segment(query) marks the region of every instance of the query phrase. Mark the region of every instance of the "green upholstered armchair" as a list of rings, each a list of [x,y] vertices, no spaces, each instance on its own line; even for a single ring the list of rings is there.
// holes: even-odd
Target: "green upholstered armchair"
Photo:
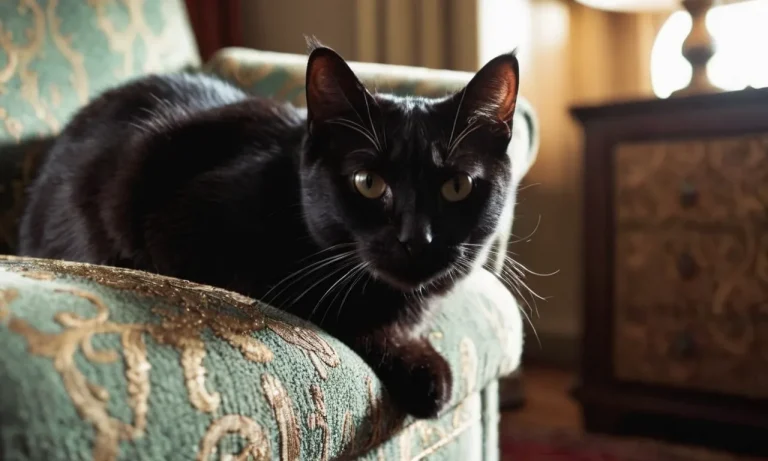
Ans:
[[[439,419],[419,421],[397,415],[371,369],[347,347],[312,325],[234,293],[141,272],[81,264],[0,255],[0,460],[157,460],[218,459],[291,460],[372,459],[497,459],[498,379],[518,368],[523,331],[516,301],[491,272],[479,271],[447,297],[428,337],[451,363],[456,381],[450,407]],[[141,74],[201,67],[182,1],[96,0],[8,0],[0,3],[0,253],[12,254],[25,186],[33,176],[39,155],[74,111],[99,91]],[[302,103],[304,57],[237,49],[221,50],[204,69],[230,79],[255,93]],[[469,74],[355,63],[365,80],[393,91],[422,94],[443,94],[468,81]],[[535,154],[535,117],[523,100],[515,126],[514,157],[521,176]]]

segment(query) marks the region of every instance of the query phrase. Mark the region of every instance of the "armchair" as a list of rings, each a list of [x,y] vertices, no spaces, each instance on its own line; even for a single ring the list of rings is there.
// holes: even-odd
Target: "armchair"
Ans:
[[[267,306],[230,292],[147,273],[91,265],[11,256],[25,189],[47,144],[74,111],[101,90],[142,74],[191,68],[219,74],[254,93],[303,103],[303,57],[241,49],[222,49],[202,68],[182,1],[138,2],[19,0],[0,4],[0,255],[0,295],[0,459],[28,460],[89,459],[237,459],[327,460],[336,459],[498,459],[498,379],[518,368],[522,343],[522,327],[516,301],[491,272],[481,271],[466,280],[445,301],[428,337],[450,362],[456,380],[450,408],[437,420],[414,420],[395,413],[373,371],[347,347],[314,326]],[[453,90],[471,77],[465,73],[355,63],[365,80],[397,92],[434,95]],[[536,117],[523,100],[516,119],[512,152],[521,177],[535,156]]]

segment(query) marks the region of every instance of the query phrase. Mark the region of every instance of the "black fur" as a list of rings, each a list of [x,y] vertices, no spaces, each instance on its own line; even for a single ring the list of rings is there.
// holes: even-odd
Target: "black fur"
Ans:
[[[502,55],[485,66],[462,92],[439,100],[372,95],[363,87],[341,57],[329,49],[313,43],[307,71],[308,112],[270,100],[252,97],[226,83],[201,75],[149,76],[104,93],[73,117],[50,151],[33,186],[21,227],[20,252],[25,255],[135,268],[226,288],[266,301],[318,324],[359,352],[379,375],[394,398],[407,412],[420,417],[435,417],[451,395],[451,375],[447,364],[422,336],[421,327],[431,299],[446,292],[473,267],[495,229],[511,179],[507,149],[517,89],[518,68],[514,54]],[[377,173],[388,186],[380,198],[365,198],[350,181],[360,169]],[[474,187],[464,200],[450,202],[441,195],[441,187],[458,173],[470,175]],[[375,176],[362,176],[367,188]],[[453,146],[463,132],[469,134]]]

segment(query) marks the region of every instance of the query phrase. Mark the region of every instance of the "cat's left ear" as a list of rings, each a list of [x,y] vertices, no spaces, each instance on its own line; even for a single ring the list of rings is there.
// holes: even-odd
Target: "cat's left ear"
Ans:
[[[312,43],[306,74],[306,90],[308,117],[310,123],[326,121],[338,117],[342,117],[348,114],[364,114],[368,107],[375,104],[373,98],[342,57],[333,50],[318,43]]]
[[[505,127],[511,131],[511,122],[516,107],[519,85],[519,64],[515,51],[498,56],[490,61],[479,70],[463,90],[458,93],[452,98],[451,102],[456,112],[456,120],[459,125],[478,122],[490,124],[494,126]]]

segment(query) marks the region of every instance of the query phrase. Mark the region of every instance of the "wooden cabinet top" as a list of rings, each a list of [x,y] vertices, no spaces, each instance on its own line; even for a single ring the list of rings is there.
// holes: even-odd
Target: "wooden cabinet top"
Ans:
[[[651,99],[617,102],[600,105],[577,105],[571,109],[571,114],[582,123],[586,124],[590,122],[610,119],[632,117],[645,117],[649,116],[666,118],[693,113],[703,109],[710,110],[714,109],[719,112],[737,110],[742,112],[748,111],[757,116],[768,117],[768,88],[756,89],[749,89],[744,90],[666,99]]]

